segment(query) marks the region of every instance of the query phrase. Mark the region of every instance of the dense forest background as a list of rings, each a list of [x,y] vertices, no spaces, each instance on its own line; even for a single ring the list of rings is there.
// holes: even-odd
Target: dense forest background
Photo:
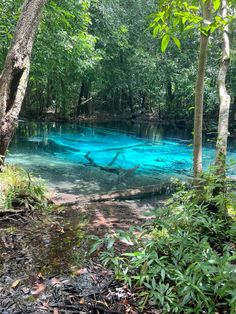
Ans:
[[[21,116],[31,118],[45,117],[52,114],[59,119],[70,119],[75,118],[107,115],[130,119],[141,118],[166,120],[178,123],[192,125],[194,104],[194,89],[197,70],[197,59],[199,44],[199,30],[191,30],[191,33],[180,33],[181,50],[172,42],[164,55],[161,51],[159,39],[154,37],[149,26],[151,22],[150,14],[158,10],[157,1],[135,0],[76,1],[67,1],[49,1],[43,14],[43,18],[33,50],[32,62],[30,79]],[[217,91],[217,78],[221,56],[221,32],[216,30],[210,38],[209,53],[205,84],[204,116],[207,122],[206,129],[216,129],[219,103]],[[2,68],[13,35],[16,23],[20,13],[21,0],[2,1],[0,5],[1,22],[0,27],[0,64]],[[228,88],[232,98],[230,121],[231,129],[234,124],[234,119],[236,112],[236,75],[235,40],[234,32],[230,31],[232,49],[231,64],[228,74]]]
[[[223,313],[236,314],[236,236],[235,143],[236,133],[235,0],[65,0],[2,0],[0,6],[0,120],[0,313],[74,312],[95,313]],[[47,180],[47,189],[37,175]],[[229,129],[231,134],[230,146],[227,151]],[[191,129],[193,136],[193,145],[189,137]],[[73,123],[89,120],[93,123]],[[144,124],[139,121],[155,121]]]

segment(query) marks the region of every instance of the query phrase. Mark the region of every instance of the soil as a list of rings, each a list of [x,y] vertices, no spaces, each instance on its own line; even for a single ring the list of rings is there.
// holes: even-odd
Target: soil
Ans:
[[[150,209],[156,207],[157,199],[146,200],[124,201],[120,202],[116,201],[80,204],[65,208],[61,205],[49,213],[39,214],[32,216],[6,216],[0,223],[0,313],[55,313],[138,313],[135,294],[126,287],[115,281],[113,273],[99,264],[99,256],[89,256],[89,250],[90,242],[89,235],[95,234],[102,237],[107,233],[112,233],[119,229],[125,229],[132,225],[142,224],[145,218],[144,213]],[[159,313],[153,309],[144,313]],[[66,195],[62,195],[63,200]]]

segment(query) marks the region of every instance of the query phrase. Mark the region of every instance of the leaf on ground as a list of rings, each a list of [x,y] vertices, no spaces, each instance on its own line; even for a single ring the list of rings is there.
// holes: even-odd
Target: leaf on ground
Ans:
[[[42,273],[40,273],[42,272],[38,273],[38,275],[37,275],[39,279],[45,280],[43,279],[45,279]]]
[[[62,233],[66,232],[64,230],[64,227],[57,224],[52,224],[51,226],[52,230],[56,232]]]
[[[49,306],[48,300],[47,302],[42,303],[42,307],[41,305],[40,308],[42,310],[48,310]]]
[[[79,302],[79,304],[85,304],[85,299],[83,298],[81,298]]]
[[[59,312],[57,308],[54,308],[53,310],[53,314],[59,314]]]
[[[87,268],[84,268],[74,271],[74,275],[79,276],[83,274],[87,274],[88,272]]]
[[[32,295],[39,295],[41,293],[46,289],[46,285],[42,283],[39,283],[38,285],[37,283],[31,292]]]
[[[15,280],[12,284],[11,286],[14,290],[20,283],[20,279]]]
[[[51,279],[51,283],[53,286],[58,285],[61,283],[60,280],[54,277],[54,278]]]

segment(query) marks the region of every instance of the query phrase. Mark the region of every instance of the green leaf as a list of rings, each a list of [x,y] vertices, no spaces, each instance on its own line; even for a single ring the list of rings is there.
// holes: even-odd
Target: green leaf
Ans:
[[[194,29],[195,27],[195,25],[194,24],[191,24],[187,25],[184,29],[184,31],[191,30],[189,29]]]
[[[138,252],[128,253],[121,254],[124,256],[130,257],[128,256],[133,257],[141,257],[145,256],[145,254],[142,250],[142,252],[136,251]]]
[[[157,25],[153,30],[153,35],[155,38],[160,31],[160,25]]]
[[[177,37],[173,36],[172,37],[172,38],[174,42],[179,49],[181,48],[181,44],[179,39]]]
[[[110,238],[108,239],[107,250],[110,250],[113,246],[115,242],[116,241],[112,238]]]
[[[94,243],[89,251],[90,254],[94,253],[101,245],[102,244],[101,241],[96,242]]]
[[[217,11],[219,9],[221,2],[220,0],[213,0],[213,2],[214,10]]]
[[[164,53],[166,50],[168,46],[170,40],[170,36],[167,34],[165,34],[162,39],[161,46],[161,51]]]
[[[163,268],[161,271],[161,277],[164,282],[165,279],[165,270]]]

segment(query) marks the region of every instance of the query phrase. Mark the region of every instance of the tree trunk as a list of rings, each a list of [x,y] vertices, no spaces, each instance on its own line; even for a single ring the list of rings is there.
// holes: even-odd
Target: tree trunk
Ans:
[[[2,156],[0,166],[2,165],[10,142],[13,135],[27,87],[30,68],[30,61],[32,49],[36,33],[39,23],[41,12],[46,0],[25,0],[22,9],[21,15],[17,24],[13,40],[9,51],[7,55],[2,73],[0,77],[0,155]]]
[[[225,168],[227,148],[228,130],[229,117],[230,103],[231,99],[229,94],[227,93],[226,84],[226,76],[230,61],[230,42],[228,33],[229,29],[228,23],[224,26],[223,37],[222,60],[219,72],[218,79],[219,94],[220,104],[219,116],[218,131],[218,135],[216,149],[216,162],[215,160],[216,170],[217,174],[225,174]],[[227,0],[222,0],[222,18],[225,19],[228,13],[227,6]]]
[[[85,85],[84,81],[82,81],[80,89],[79,99],[77,107],[77,116],[79,116],[82,112],[81,104],[83,101],[85,86]]]
[[[128,89],[128,95],[129,107],[132,114],[134,112],[133,99],[133,94],[131,86],[129,86]]]
[[[208,41],[209,35],[207,34],[201,33],[200,46],[198,65],[198,71],[196,83],[195,94],[195,102],[194,125],[194,176],[197,180],[201,176],[202,172],[202,135],[203,113],[204,86],[204,82],[206,67],[208,51]],[[208,22],[210,18],[211,8],[211,2],[212,1],[208,0],[203,3],[203,18],[204,22]]]

